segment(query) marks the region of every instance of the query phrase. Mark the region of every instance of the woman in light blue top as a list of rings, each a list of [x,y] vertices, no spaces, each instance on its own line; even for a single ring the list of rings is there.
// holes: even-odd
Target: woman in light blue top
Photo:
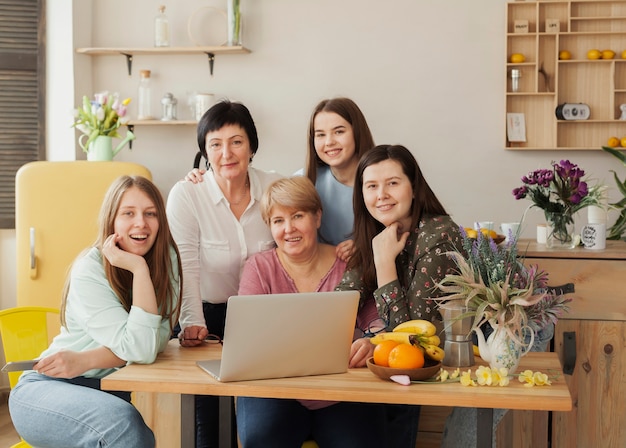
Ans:
[[[337,246],[337,255],[346,261],[351,254],[353,245],[351,238],[354,217],[352,200],[355,172],[361,155],[374,147],[374,141],[365,117],[355,102],[348,98],[339,97],[323,100],[315,107],[310,119],[308,135],[308,148],[305,175],[314,183],[322,201],[324,212],[319,233],[320,241]]]
[[[64,291],[61,309],[61,332],[43,353],[33,370],[24,373],[10,394],[9,407],[12,420],[17,431],[30,445],[41,447],[155,447],[154,435],[130,401],[130,393],[109,393],[100,390],[100,379],[128,363],[151,363],[166,346],[178,317],[182,290],[181,263],[177,247],[170,233],[161,194],[153,183],[142,177],[122,176],[113,183],[106,194],[99,216],[99,235],[95,244],[80,255],[73,264]]]

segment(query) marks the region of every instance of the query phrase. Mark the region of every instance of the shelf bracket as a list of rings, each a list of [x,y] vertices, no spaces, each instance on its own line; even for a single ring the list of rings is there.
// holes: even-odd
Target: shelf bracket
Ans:
[[[129,132],[134,133],[134,125],[132,124],[128,124],[127,127],[128,131],[131,131]],[[132,150],[133,139],[132,139],[128,141],[129,146],[129,150]]]
[[[129,77],[131,76],[132,72],[132,68],[133,56],[132,54],[122,53],[121,54],[125,56],[126,56],[126,58],[128,73]]]
[[[214,64],[215,58],[215,54],[213,53],[207,52],[206,55],[207,53],[209,63],[210,75],[213,76]]]

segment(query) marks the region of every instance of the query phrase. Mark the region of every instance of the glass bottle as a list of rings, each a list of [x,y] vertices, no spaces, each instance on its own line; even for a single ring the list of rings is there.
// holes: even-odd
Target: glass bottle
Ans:
[[[166,47],[170,46],[170,31],[168,18],[165,14],[165,6],[160,4],[159,9],[159,13],[155,19],[154,37],[155,47]]]
[[[140,70],[140,79],[138,91],[138,113],[137,120],[143,120],[152,119],[153,117],[151,113],[151,85],[150,80],[151,70]]]

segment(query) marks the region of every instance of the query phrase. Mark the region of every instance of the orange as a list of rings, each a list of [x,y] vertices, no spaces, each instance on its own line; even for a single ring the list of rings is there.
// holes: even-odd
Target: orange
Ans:
[[[373,354],[374,364],[385,367],[389,367],[389,355],[392,349],[401,343],[391,340],[384,340],[375,346]]]
[[[421,349],[413,345],[402,343],[392,349],[389,354],[389,367],[403,369],[411,369],[422,368],[425,362],[424,355]]]
[[[620,143],[620,139],[617,139],[619,138],[612,136],[614,137],[610,137],[607,142],[607,146],[613,148],[617,147]]]

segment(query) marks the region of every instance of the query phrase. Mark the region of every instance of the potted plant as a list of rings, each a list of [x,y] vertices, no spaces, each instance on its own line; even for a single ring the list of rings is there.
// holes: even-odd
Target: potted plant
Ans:
[[[494,368],[506,367],[510,373],[514,371],[521,356],[531,348],[534,334],[551,324],[555,324],[562,313],[567,310],[567,303],[572,300],[557,291],[550,290],[547,285],[548,274],[539,270],[537,266],[525,266],[522,258],[518,257],[516,238],[503,245],[498,245],[492,240],[479,233],[476,239],[468,237],[465,229],[461,227],[460,231],[463,237],[462,250],[446,253],[453,258],[458,268],[456,273],[446,275],[435,287],[448,294],[434,300],[443,301],[458,300],[470,310],[462,317],[474,316],[471,330],[477,332],[481,355],[487,351],[491,351],[490,365]],[[486,323],[494,330],[486,341],[480,328]],[[493,353],[500,349],[504,353]],[[498,363],[505,359],[504,365]]]
[[[620,215],[612,226],[608,230],[607,239],[612,240],[618,240],[622,239],[626,240],[623,235],[626,230],[626,178],[624,181],[620,180],[616,172],[612,170],[609,170],[613,173],[616,184],[623,197],[620,201],[609,204],[609,206],[620,211]],[[620,160],[623,165],[626,166],[626,156],[621,152],[611,147],[603,146],[602,149]]]
[[[103,92],[95,95],[93,100],[89,100],[87,96],[83,97],[82,107],[74,111],[75,120],[73,126],[83,134],[79,137],[79,144],[87,156],[88,160],[96,160],[109,161],[129,142],[136,138],[131,131],[127,131],[126,136],[117,147],[113,150],[112,138],[122,138],[117,129],[128,122],[126,115],[130,98],[120,101],[117,93],[113,94]]]
[[[599,186],[589,187],[588,182],[584,179],[585,171],[568,160],[562,160],[558,162],[552,162],[550,169],[538,169],[521,178],[522,186],[513,190],[513,194],[517,200],[527,198],[534,203],[530,206],[535,206],[543,210],[548,226],[547,247],[570,248],[575,247],[576,243],[574,236],[574,214],[583,208],[593,205],[598,205],[602,192]]]

